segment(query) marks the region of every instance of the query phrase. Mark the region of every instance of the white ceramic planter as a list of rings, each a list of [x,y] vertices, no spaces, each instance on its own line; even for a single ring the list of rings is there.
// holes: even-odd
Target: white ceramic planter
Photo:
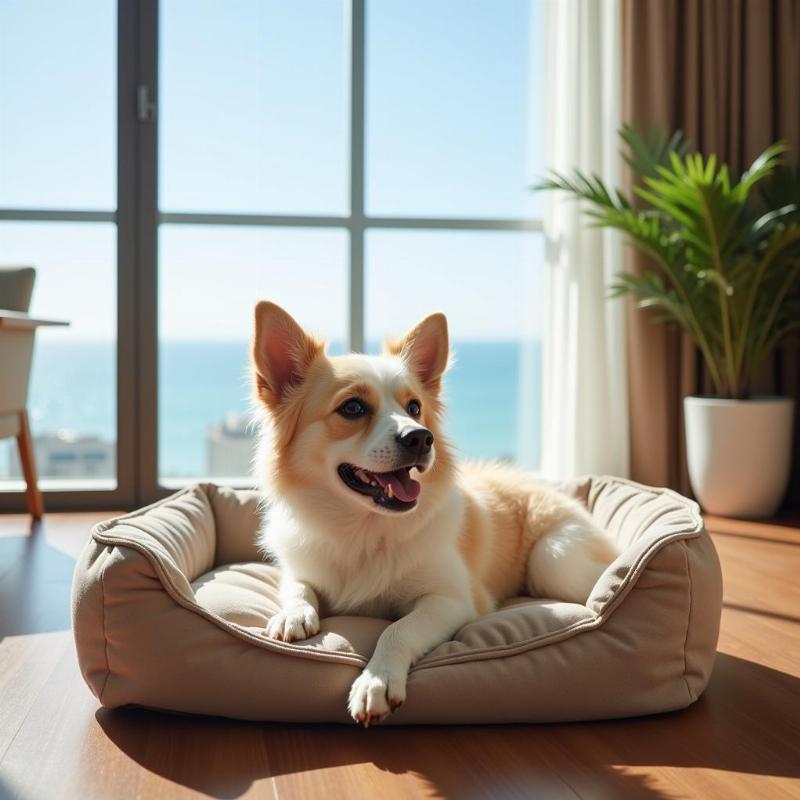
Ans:
[[[684,403],[688,468],[691,485],[696,497],[705,511],[724,516],[754,519],[771,516],[777,511],[787,486],[791,458],[794,403],[791,398],[771,397],[736,400],[700,397],[686,397]]]

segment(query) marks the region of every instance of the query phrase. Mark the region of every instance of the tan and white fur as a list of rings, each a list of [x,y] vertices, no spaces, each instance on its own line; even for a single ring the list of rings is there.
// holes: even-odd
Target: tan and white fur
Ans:
[[[260,535],[260,544],[275,557],[282,571],[281,610],[268,622],[268,636],[291,643],[318,634],[320,614],[361,614],[394,619],[379,639],[372,657],[351,688],[348,705],[352,718],[365,725],[383,719],[405,701],[409,667],[468,622],[521,592],[584,604],[602,570],[617,556],[616,550],[580,504],[511,467],[494,464],[457,464],[442,430],[442,378],[449,361],[447,322],[442,313],[429,316],[399,340],[386,343],[380,357],[360,354],[329,357],[322,342],[305,332],[285,311],[270,302],[256,306],[253,351],[254,388],[259,405],[265,410],[256,468],[270,502],[269,520]]]

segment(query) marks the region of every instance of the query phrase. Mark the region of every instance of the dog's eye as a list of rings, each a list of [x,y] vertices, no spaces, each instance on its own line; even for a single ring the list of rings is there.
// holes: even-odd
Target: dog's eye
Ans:
[[[418,417],[421,412],[421,406],[418,400],[412,400],[408,403],[407,410],[409,415],[413,417]]]
[[[366,414],[368,410],[366,405],[360,400],[356,398],[350,398],[340,405],[336,412],[348,419],[354,419],[362,416]]]

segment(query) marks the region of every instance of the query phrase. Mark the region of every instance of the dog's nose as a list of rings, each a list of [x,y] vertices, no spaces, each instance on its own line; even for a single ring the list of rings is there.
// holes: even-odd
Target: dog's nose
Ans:
[[[419,456],[426,455],[430,452],[434,439],[432,432],[430,430],[420,427],[407,432],[403,434],[398,434],[397,440],[401,447]]]

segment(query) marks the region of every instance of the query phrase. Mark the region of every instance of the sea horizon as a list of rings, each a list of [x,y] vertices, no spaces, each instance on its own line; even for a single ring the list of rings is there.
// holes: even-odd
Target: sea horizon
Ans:
[[[249,340],[211,339],[168,339],[159,341],[159,471],[160,477],[185,478],[209,475],[207,438],[210,428],[232,416],[243,417],[251,414],[248,368]],[[540,397],[541,345],[538,341],[466,338],[453,340],[454,363],[445,377],[446,432],[461,457],[516,460],[520,459],[520,406],[538,421]],[[116,442],[116,341],[106,339],[64,340],[41,338],[36,344],[29,396],[29,408],[34,437],[68,431],[73,435],[98,437],[106,442]],[[540,446],[538,438],[525,444],[525,462],[536,465]],[[330,354],[345,353],[344,342],[330,341]],[[521,396],[523,357],[527,374],[525,399]],[[378,352],[380,341],[368,341],[365,352]],[[0,478],[4,477],[5,460],[0,454]],[[525,431],[538,430],[538,425],[525,425]]]

